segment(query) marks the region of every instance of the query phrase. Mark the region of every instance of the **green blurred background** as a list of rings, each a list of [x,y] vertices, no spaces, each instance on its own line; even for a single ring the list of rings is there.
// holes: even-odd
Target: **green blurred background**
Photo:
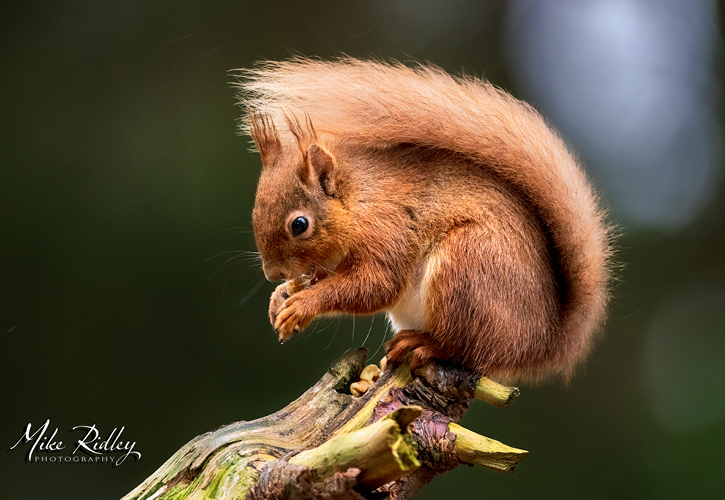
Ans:
[[[417,498],[715,498],[725,494],[725,205],[723,201],[722,4],[706,1],[597,0],[593,1],[352,1],[338,2],[199,2],[85,1],[4,3],[0,10],[0,333],[2,340],[1,444],[10,449],[28,423],[39,426],[49,417],[65,442],[80,436],[66,432],[74,426],[95,424],[104,434],[121,425],[143,457],[114,469],[107,465],[25,465],[27,446],[0,454],[2,499],[118,498],[135,487],[192,437],[230,422],[257,418],[280,409],[319,379],[333,359],[364,342],[378,360],[387,330],[384,317],[325,320],[282,347],[266,321],[267,300],[275,285],[265,282],[259,267],[236,251],[255,250],[250,217],[260,160],[236,132],[237,109],[228,70],[297,53],[327,57],[338,55],[430,60],[450,71],[480,74],[543,110],[582,156],[621,232],[618,259],[622,264],[606,331],[587,366],[572,384],[524,388],[522,397],[506,412],[476,403],[463,422],[468,428],[531,452],[513,477],[464,466],[433,481]]]

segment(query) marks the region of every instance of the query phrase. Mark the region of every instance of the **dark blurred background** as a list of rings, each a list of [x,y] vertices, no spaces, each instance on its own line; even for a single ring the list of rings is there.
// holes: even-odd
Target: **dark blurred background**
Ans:
[[[81,436],[67,433],[74,425],[96,425],[104,435],[121,426],[143,456],[113,469],[108,465],[25,465],[27,446],[0,454],[1,497],[11,499],[118,498],[135,487],[192,437],[230,422],[257,418],[282,408],[314,383],[343,351],[364,344],[378,361],[387,331],[384,317],[325,320],[282,347],[267,322],[267,301],[273,287],[243,251],[255,250],[249,219],[260,161],[236,131],[237,108],[228,70],[297,53],[327,57],[339,55],[429,60],[448,70],[482,75],[542,110],[580,154],[621,231],[618,259],[622,264],[605,335],[573,384],[527,388],[509,411],[475,404],[463,424],[478,432],[532,452],[512,477],[463,466],[433,481],[417,498],[714,498],[725,494],[725,241],[722,4],[704,0],[345,1],[295,2],[156,2],[128,1],[4,2],[0,10],[0,225],[1,445],[10,449],[28,423],[39,426],[49,418],[65,443]]]

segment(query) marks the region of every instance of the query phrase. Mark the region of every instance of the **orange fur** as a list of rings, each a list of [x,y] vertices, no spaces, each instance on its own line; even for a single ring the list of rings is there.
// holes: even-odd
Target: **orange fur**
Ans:
[[[468,77],[456,78],[433,66],[409,66],[344,58],[332,62],[300,58],[268,63],[244,72],[239,85],[241,102],[251,111],[242,125],[253,137],[264,161],[253,216],[255,234],[267,277],[274,280],[313,275],[321,280],[281,302],[273,323],[284,339],[323,313],[369,314],[386,310],[398,335],[388,344],[388,357],[396,361],[411,350],[418,365],[430,359],[452,360],[500,380],[538,381],[552,374],[568,378],[590,350],[592,339],[604,317],[608,294],[610,234],[595,196],[576,159],[534,109],[485,81]],[[311,223],[303,235],[291,234],[290,219],[299,216]]]

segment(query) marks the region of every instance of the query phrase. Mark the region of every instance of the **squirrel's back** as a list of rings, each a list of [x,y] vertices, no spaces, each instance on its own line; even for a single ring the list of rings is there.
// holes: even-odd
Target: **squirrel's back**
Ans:
[[[528,206],[547,237],[560,304],[559,333],[560,355],[553,370],[567,376],[590,349],[592,338],[603,320],[608,296],[610,233],[595,195],[580,166],[559,137],[534,109],[487,82],[469,77],[453,77],[438,68],[424,65],[409,66],[344,58],[332,62],[302,58],[264,63],[255,69],[246,71],[240,87],[242,104],[283,124],[285,112],[308,114],[317,133],[347,142],[383,147],[398,144],[408,144],[454,152],[467,158],[508,186]],[[279,130],[283,136],[290,131]]]

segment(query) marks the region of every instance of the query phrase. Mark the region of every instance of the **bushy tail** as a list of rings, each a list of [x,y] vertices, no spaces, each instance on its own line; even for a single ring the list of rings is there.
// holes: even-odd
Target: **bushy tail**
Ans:
[[[531,205],[550,236],[560,267],[563,307],[562,335],[569,348],[561,351],[560,366],[572,368],[589,350],[591,337],[603,318],[608,295],[609,233],[595,195],[578,163],[558,136],[534,109],[487,82],[469,77],[453,77],[439,68],[423,65],[409,66],[344,58],[332,62],[300,58],[279,62],[267,62],[252,70],[243,70],[238,86],[242,105],[268,115],[278,124],[285,123],[282,112],[308,113],[318,133],[370,144],[409,143],[454,151],[466,155],[510,185]]]

